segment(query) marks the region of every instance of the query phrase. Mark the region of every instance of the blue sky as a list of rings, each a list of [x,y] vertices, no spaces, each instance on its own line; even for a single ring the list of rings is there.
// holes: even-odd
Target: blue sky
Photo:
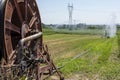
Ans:
[[[59,24],[68,23],[68,7],[67,9],[68,3],[73,3],[74,8],[73,13],[73,20],[76,22],[74,23],[79,23],[96,24],[108,24],[112,21],[111,20],[112,15],[115,15],[116,17],[115,21],[116,23],[120,23],[120,0],[36,0],[40,11],[42,22],[46,24]]]

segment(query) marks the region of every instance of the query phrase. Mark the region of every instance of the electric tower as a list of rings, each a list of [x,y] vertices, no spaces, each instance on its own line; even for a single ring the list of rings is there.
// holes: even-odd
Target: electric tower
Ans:
[[[73,8],[73,4],[68,3],[68,8],[69,16],[69,20],[68,25],[69,23],[69,28],[73,27],[72,26],[72,22],[74,20],[72,20]]]

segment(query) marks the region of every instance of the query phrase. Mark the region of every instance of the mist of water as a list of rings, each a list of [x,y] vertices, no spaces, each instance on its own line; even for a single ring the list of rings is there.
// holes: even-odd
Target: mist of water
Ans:
[[[112,37],[116,36],[116,31],[117,31],[115,22],[115,18],[116,18],[113,14],[112,17],[110,25],[106,26],[106,36],[108,37]]]

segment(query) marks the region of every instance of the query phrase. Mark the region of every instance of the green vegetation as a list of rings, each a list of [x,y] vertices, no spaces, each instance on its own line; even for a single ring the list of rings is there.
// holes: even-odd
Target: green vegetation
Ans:
[[[99,35],[88,35],[89,34],[83,35],[79,34],[79,35],[75,33],[75,34],[71,32],[72,33],[67,34],[61,33],[57,34],[59,33],[52,31],[52,29],[43,29],[44,35],[44,43],[48,45],[49,49],[50,54],[51,52],[51,57],[52,57],[54,61],[57,66],[64,66],[61,70],[66,77],[70,77],[72,74],[72,76],[79,75],[79,77],[80,79],[87,78],[91,80],[98,80],[96,79],[103,80],[120,80],[120,62],[118,57],[119,53],[118,50],[118,46],[117,37],[113,38],[103,38]],[[92,32],[90,33],[92,34]],[[77,58],[76,56],[77,54]]]
[[[49,28],[45,28],[43,29],[44,35],[49,34],[47,35],[52,34],[57,34],[55,33],[60,34],[80,34],[85,35],[87,34],[92,35],[104,35],[104,31],[101,29],[76,29],[78,30],[74,29],[73,30],[65,29],[55,29]]]

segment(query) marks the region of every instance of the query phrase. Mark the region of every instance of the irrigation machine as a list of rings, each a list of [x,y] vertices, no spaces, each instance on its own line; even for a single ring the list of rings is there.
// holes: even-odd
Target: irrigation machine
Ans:
[[[59,78],[60,80],[64,80],[64,78],[62,77],[60,72],[58,71],[50,57],[48,50],[48,47],[43,45],[42,33],[42,29],[40,16],[38,8],[36,2],[36,0],[0,0],[0,80],[25,80],[44,80],[45,78],[46,77],[51,75],[55,73]]]

